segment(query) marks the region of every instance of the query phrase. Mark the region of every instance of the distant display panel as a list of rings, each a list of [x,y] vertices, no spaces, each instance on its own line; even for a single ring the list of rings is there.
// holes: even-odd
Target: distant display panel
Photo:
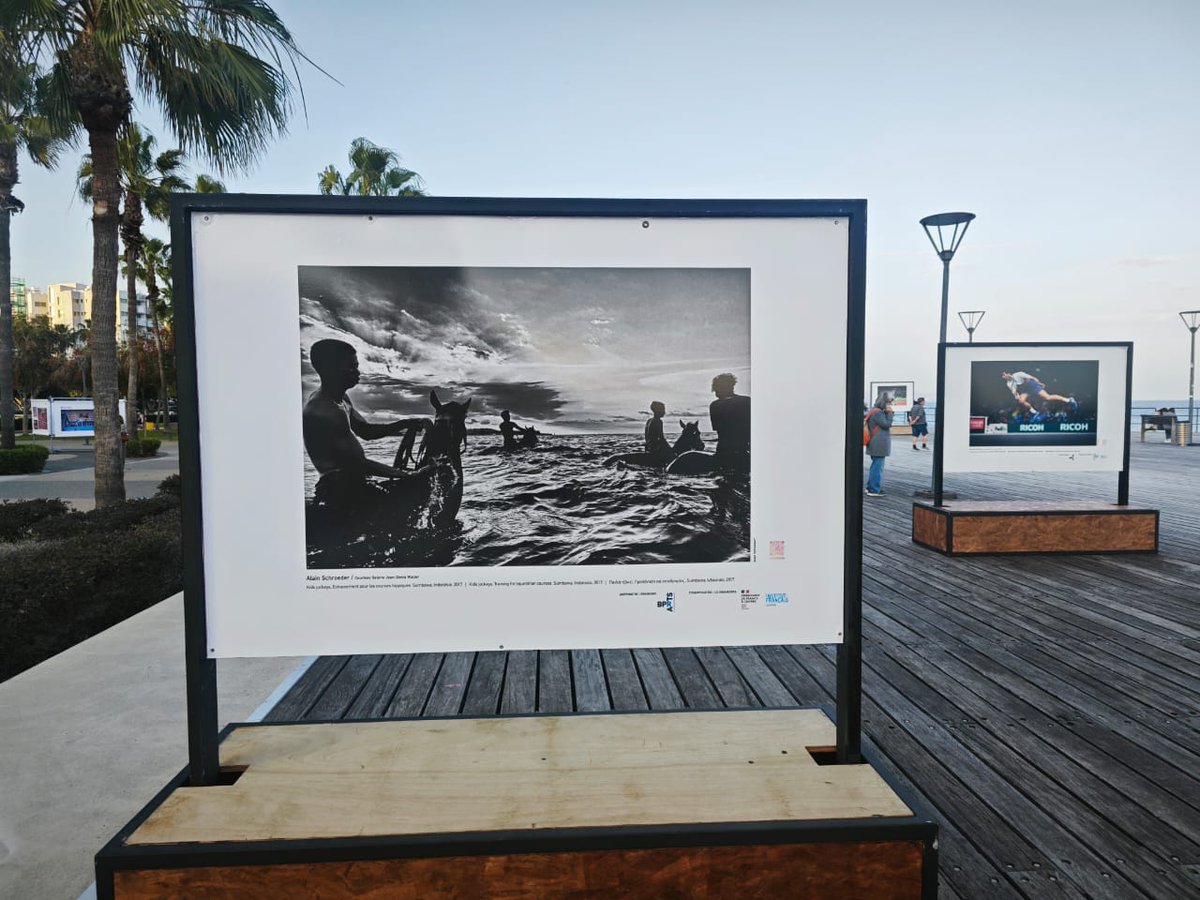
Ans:
[[[885,397],[892,402],[894,413],[907,413],[911,408],[914,397],[914,382],[897,382],[871,382],[870,391],[870,402],[874,404]]]

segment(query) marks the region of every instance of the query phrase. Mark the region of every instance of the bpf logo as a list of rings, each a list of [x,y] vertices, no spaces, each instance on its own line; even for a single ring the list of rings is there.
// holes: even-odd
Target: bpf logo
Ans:
[[[674,611],[674,592],[667,592],[665,600],[659,601],[656,604],[658,608],[665,608],[669,613]]]

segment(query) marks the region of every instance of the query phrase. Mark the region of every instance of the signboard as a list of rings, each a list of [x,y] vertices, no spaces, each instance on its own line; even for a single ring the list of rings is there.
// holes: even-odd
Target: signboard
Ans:
[[[50,435],[50,400],[35,399],[31,401],[32,423],[32,427],[34,435]]]
[[[92,398],[53,398],[32,400],[33,425],[33,434],[54,437],[94,437],[94,402]],[[126,400],[118,400],[118,411],[123,420],[126,413]]]
[[[851,333],[850,231],[846,214],[815,214],[820,204],[756,202],[770,212],[714,213],[710,204],[604,200],[605,213],[588,212],[587,201],[457,201],[393,204],[385,215],[326,199],[230,197],[186,221],[191,256],[190,315],[194,320],[208,653],[209,657],[541,648],[840,642],[847,585],[847,443],[801,439],[804,397],[796,391],[796,360],[822,374],[833,409],[849,409],[848,349],[862,338]],[[704,445],[664,467],[662,456],[697,446]],[[239,403],[252,384],[258,403]]]
[[[1116,471],[1123,470],[1129,432],[1128,421],[1132,344],[982,344],[947,345],[945,349],[945,414],[938,416],[944,427],[944,471]]]
[[[59,417],[59,425],[58,432],[62,434],[81,434],[94,435],[94,407],[82,408],[60,408],[58,409]]]
[[[885,395],[892,401],[894,413],[907,415],[915,400],[915,383],[910,381],[890,381],[884,382],[874,381],[870,383],[869,398],[869,403],[874,404]]]

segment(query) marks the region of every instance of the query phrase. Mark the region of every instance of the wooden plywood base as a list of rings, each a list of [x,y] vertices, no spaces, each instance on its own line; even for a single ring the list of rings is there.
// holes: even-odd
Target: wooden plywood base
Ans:
[[[956,501],[938,507],[922,502],[913,503],[912,541],[948,555],[1052,553],[1085,553],[1158,552],[1158,510],[1096,502]]]
[[[238,775],[231,785],[192,788],[178,778],[97,856],[97,885],[101,898],[332,896],[413,897],[568,896],[933,896],[935,825],[906,804],[872,765],[819,765],[817,760],[835,741],[833,724],[817,710],[763,710],[702,713],[654,713],[237,726],[221,742],[222,768]]]

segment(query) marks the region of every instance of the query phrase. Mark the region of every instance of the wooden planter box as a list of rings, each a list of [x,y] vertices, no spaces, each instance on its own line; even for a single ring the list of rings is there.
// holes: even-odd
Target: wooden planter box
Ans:
[[[1154,553],[1158,547],[1158,510],[1089,501],[1041,502],[1025,501],[952,501],[938,507],[920,501],[913,504],[912,541],[948,555],[1051,553]]]
[[[894,789],[872,765],[822,765],[835,741],[833,725],[822,711],[795,709],[404,720],[350,723],[230,726],[220,750],[228,785],[192,788],[181,774],[96,856],[98,897],[328,897],[662,896],[936,898],[936,824]]]

